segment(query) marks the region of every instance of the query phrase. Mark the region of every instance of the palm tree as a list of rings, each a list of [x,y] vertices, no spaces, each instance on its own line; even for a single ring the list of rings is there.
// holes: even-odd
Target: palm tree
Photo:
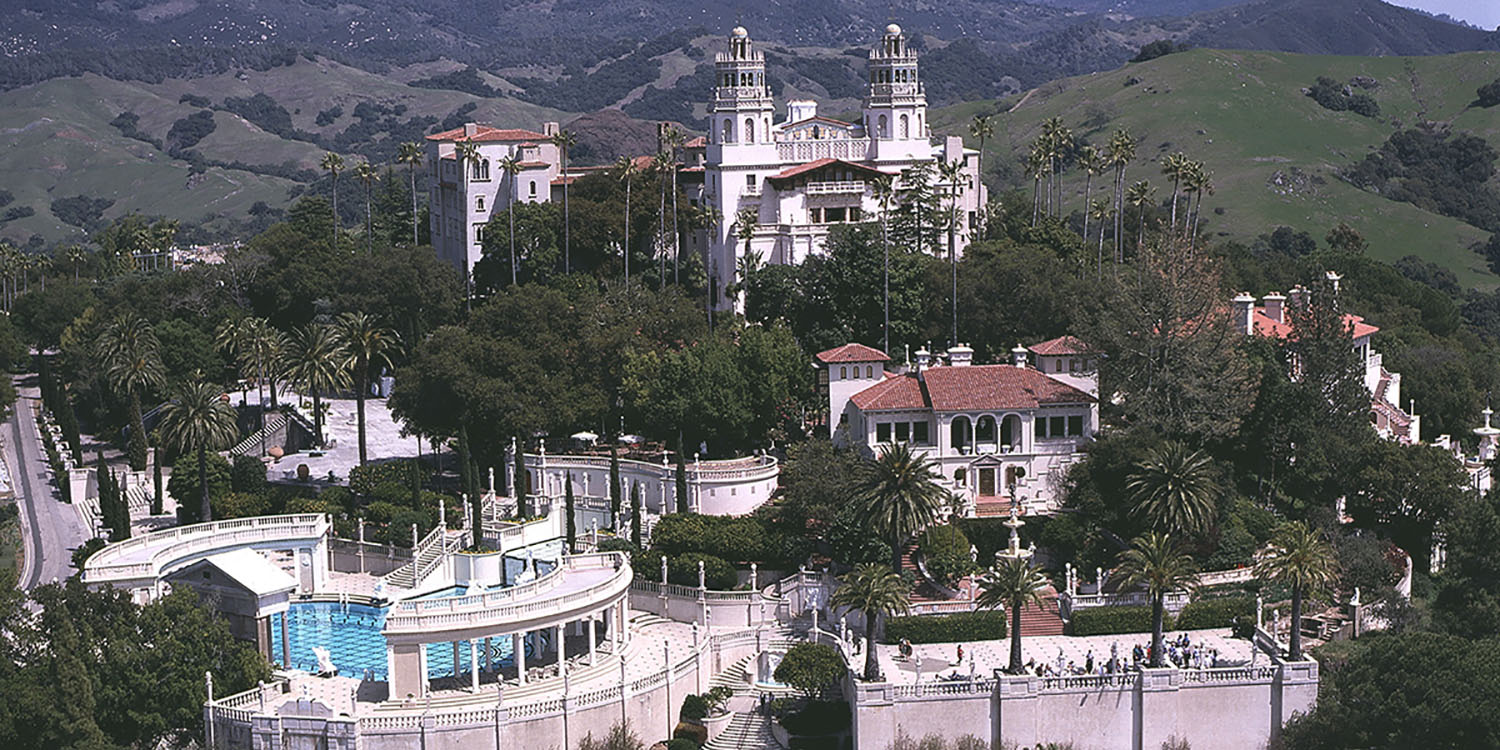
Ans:
[[[1332,547],[1320,536],[1303,522],[1286,523],[1277,530],[1270,542],[1270,554],[1256,566],[1256,575],[1264,580],[1290,587],[1292,592],[1291,627],[1289,650],[1290,659],[1296,661],[1302,659],[1301,630],[1301,616],[1304,597],[1322,590],[1335,580],[1338,573],[1336,560]]]
[[[564,273],[571,273],[570,254],[570,226],[568,165],[569,151],[577,143],[574,134],[567,130],[560,130],[550,138],[550,142],[559,149],[561,160],[564,206],[564,256],[565,260]]]
[[[147,448],[141,405],[142,394],[150,388],[162,386],[165,382],[165,370],[160,357],[160,345],[150,324],[138,315],[127,313],[120,316],[108,325],[96,341],[97,350],[112,386],[125,394],[129,402],[130,414],[129,461],[133,470],[140,471],[146,468]]]
[[[346,312],[338,318],[334,325],[334,334],[345,357],[344,367],[352,377],[356,392],[359,459],[361,465],[367,463],[365,402],[369,391],[370,370],[373,366],[392,367],[390,356],[399,353],[401,346],[399,337],[394,330],[381,326],[376,319],[362,312]]]
[[[677,154],[678,150],[686,142],[683,133],[675,127],[667,126],[663,134],[664,145],[667,156],[667,166],[670,171],[672,206],[673,217],[672,218],[674,270],[674,284],[680,284],[680,241],[677,182],[678,175]]]
[[[970,135],[978,140],[979,146],[976,167],[976,172],[978,183],[975,190],[983,184],[983,159],[986,142],[994,134],[994,126],[991,115],[983,115],[975,114],[969,126]]]
[[[1174,233],[1177,229],[1176,222],[1179,198],[1181,191],[1181,185],[1188,172],[1190,161],[1183,152],[1178,152],[1168,156],[1162,161],[1161,170],[1162,174],[1172,180],[1173,186],[1171,201],[1171,219],[1169,225]]]
[[[355,171],[357,177],[364,186],[366,202],[366,245],[367,253],[372,252],[373,218],[372,207],[373,185],[381,179],[378,171],[367,161],[361,161],[357,166]]]
[[[853,493],[857,510],[865,526],[892,544],[892,569],[899,574],[905,542],[935,520],[949,499],[947,491],[934,482],[939,477],[936,464],[926,455],[914,452],[907,442],[882,445],[878,457],[863,462]]]
[[[1096,256],[1096,274],[1102,278],[1102,255],[1105,232],[1105,222],[1113,215],[1109,202],[1101,198],[1093,201],[1088,211],[1084,212],[1086,220],[1090,215],[1099,222],[1098,227],[1098,240]],[[1085,232],[1083,240],[1087,241],[1087,236]]]
[[[1045,148],[1038,141],[1030,150],[1026,163],[1026,173],[1034,179],[1032,226],[1036,225],[1039,217],[1041,205],[1040,195],[1041,181],[1045,173],[1046,165]]]
[[[245,317],[236,319],[227,319],[217,327],[215,335],[215,347],[235,359],[240,377],[257,379],[257,387],[260,418],[257,429],[264,428],[264,398],[261,390],[263,383],[263,373],[254,343],[254,318]],[[262,455],[265,455],[265,437],[262,433]]]
[[[290,346],[290,339],[285,333],[274,327],[265,318],[253,318],[249,320],[251,345],[254,350],[262,376],[268,386],[271,409],[279,408],[279,400],[277,382],[279,378],[279,368],[286,352]]]
[[[737,264],[739,270],[748,272],[735,284],[741,289],[747,289],[749,278],[749,272],[758,267],[758,258],[753,251],[752,244],[758,224],[758,209],[751,207],[740,209],[736,214],[734,226],[734,232],[737,239],[744,241],[745,247],[741,262],[747,261],[754,256],[756,260],[750,261],[748,265]]]
[[[419,142],[403,142],[398,146],[396,162],[408,166],[412,207],[412,228],[413,246],[417,245],[419,240],[418,227],[418,200],[416,190],[415,174],[418,167],[422,166],[425,159],[424,149]]]
[[[1147,181],[1141,180],[1132,184],[1126,192],[1126,199],[1129,204],[1137,209],[1138,221],[1137,252],[1143,243],[1145,218],[1145,207],[1153,201],[1155,189],[1149,185]],[[1123,262],[1123,254],[1115,259],[1117,263]]]
[[[1010,614],[1010,638],[1011,642],[1009,670],[1012,674],[1019,674],[1022,670],[1021,629],[1021,610],[1029,604],[1043,604],[1042,593],[1050,584],[1045,575],[1025,557],[1010,557],[1003,563],[991,567],[980,579],[981,592],[976,601],[978,606],[984,608],[1004,607]]]
[[[1173,441],[1149,451],[1128,477],[1125,486],[1135,514],[1145,515],[1153,529],[1174,534],[1195,535],[1207,532],[1213,519],[1218,489],[1214,479],[1212,461],[1208,454],[1200,450],[1191,450],[1181,442]]]
[[[200,522],[212,521],[206,474],[206,454],[208,450],[218,451],[231,446],[238,435],[236,413],[226,401],[222,389],[214,384],[199,382],[184,385],[163,408],[160,428],[165,444],[182,453],[196,451],[200,496]]]
[[[1054,116],[1043,122],[1041,139],[1044,144],[1047,157],[1049,184],[1049,194],[1048,199],[1049,215],[1061,216],[1062,210],[1061,179],[1062,163],[1072,145],[1072,131],[1065,126],[1061,117]]]
[[[1125,196],[1125,171],[1130,161],[1134,160],[1137,142],[1126,129],[1118,129],[1112,135],[1109,142],[1106,161],[1114,170],[1115,250],[1116,262],[1123,261],[1122,221]]]
[[[464,193],[468,194],[467,185],[482,159],[477,145],[471,141],[460,141],[455,144],[455,156],[459,163],[460,172],[463,176],[465,188]],[[473,293],[472,287],[473,275],[471,270],[466,262],[463,269],[466,291],[465,296],[466,310],[472,301]]]
[[[871,182],[872,193],[881,210],[880,223],[883,254],[883,308],[884,309],[882,351],[890,352],[889,327],[890,310],[889,299],[889,275],[890,265],[888,225],[888,216],[890,209],[890,204],[894,197],[894,181],[892,175],[884,174],[874,178]]]
[[[875,644],[875,630],[880,617],[905,613],[910,610],[909,587],[899,574],[888,571],[876,563],[865,563],[844,577],[842,584],[834,592],[829,601],[830,606],[837,608],[846,608],[863,612],[865,618],[866,656],[863,676],[866,681],[880,680]]]
[[[75,282],[79,280],[79,269],[81,264],[87,257],[87,252],[83,247],[76,245],[71,245],[63,253],[64,259],[72,265],[73,269]]]
[[[284,359],[285,375],[293,385],[311,393],[314,420],[315,442],[319,445],[323,445],[323,415],[321,409],[321,394],[323,390],[341,387],[348,384],[348,372],[344,366],[346,354],[332,328],[326,325],[309,324],[291,335],[290,345]]]
[[[1212,172],[1207,171],[1203,161],[1195,161],[1189,175],[1187,185],[1189,190],[1196,195],[1196,203],[1191,210],[1190,228],[1189,235],[1190,242],[1189,249],[1194,249],[1198,232],[1202,200],[1205,193],[1213,194]]]
[[[631,189],[633,180],[638,171],[633,157],[627,156],[621,156],[615,163],[615,168],[625,188],[624,240],[622,246],[622,252],[624,268],[624,282],[627,290],[629,286],[629,277],[630,243],[629,239],[631,212]]]
[[[946,219],[951,272],[951,284],[952,318],[951,341],[953,346],[958,346],[957,327],[957,277],[956,232],[960,217],[960,210],[957,202],[964,174],[962,160],[955,160],[950,162],[939,162],[939,173],[942,180],[948,184],[949,202]]]
[[[1162,666],[1162,643],[1165,595],[1169,592],[1192,588],[1196,583],[1196,568],[1191,557],[1178,551],[1170,536],[1159,532],[1151,532],[1134,540],[1131,548],[1121,553],[1119,570],[1123,575],[1123,582],[1127,585],[1145,584],[1152,601],[1153,630],[1149,665],[1154,668]]]
[[[339,172],[344,168],[345,162],[341,155],[331,151],[324,154],[320,163],[321,167],[329,172],[332,181],[331,190],[332,231],[333,249],[337,250],[337,237],[339,225],[339,217],[337,205],[338,196],[337,181]]]
[[[509,186],[509,194],[507,202],[509,226],[510,267],[512,279],[512,286],[517,285],[518,273],[515,243],[514,205],[518,197],[516,178],[522,170],[520,160],[513,154],[508,154],[499,161],[498,166],[501,172],[506,175]]]
[[[1087,145],[1081,148],[1077,158],[1079,167],[1085,171],[1086,177],[1086,184],[1084,196],[1084,209],[1082,238],[1087,242],[1089,221],[1092,209],[1091,188],[1093,176],[1102,169],[1102,161],[1098,149],[1091,145]]]

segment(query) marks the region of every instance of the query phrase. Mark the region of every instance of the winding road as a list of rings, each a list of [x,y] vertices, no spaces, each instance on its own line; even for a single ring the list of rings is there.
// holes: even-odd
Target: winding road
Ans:
[[[49,469],[36,427],[34,412],[39,393],[35,387],[22,388],[17,382],[19,397],[7,421],[3,437],[4,457],[11,469],[22,528],[24,560],[19,576],[19,584],[23,591],[63,579],[72,574],[71,555],[90,535],[76,508],[61,501],[58,493],[49,480]]]

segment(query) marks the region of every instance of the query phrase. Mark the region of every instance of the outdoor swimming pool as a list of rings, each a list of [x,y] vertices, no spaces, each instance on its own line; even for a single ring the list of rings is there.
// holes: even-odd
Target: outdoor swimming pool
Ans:
[[[288,634],[287,653],[291,668],[314,673],[318,671],[318,660],[314,648],[326,648],[340,675],[382,681],[387,679],[386,641],[381,634],[389,607],[333,602],[292,602],[286,615]],[[455,670],[453,647],[445,642],[426,646],[429,678],[468,674],[470,654],[467,644],[460,645],[458,664]],[[512,665],[512,647],[509,637],[492,640],[488,665]],[[441,598],[480,593],[480,587],[457,586],[421,595],[421,599]],[[279,661],[282,639],[281,618],[274,616],[271,620],[272,653]],[[507,578],[513,580],[525,566],[525,561],[506,559]],[[537,559],[535,563],[537,576],[545,575],[556,567],[554,562]],[[487,663],[480,644],[480,662],[482,667]],[[544,642],[548,635],[544,630],[541,636]]]

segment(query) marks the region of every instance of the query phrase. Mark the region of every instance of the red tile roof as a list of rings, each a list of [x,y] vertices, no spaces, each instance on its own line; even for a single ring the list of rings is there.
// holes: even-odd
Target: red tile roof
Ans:
[[[885,174],[879,170],[863,165],[838,159],[828,158],[823,158],[787,169],[765,179],[774,180],[788,179],[836,163],[849,168],[876,175]]]
[[[533,131],[521,129],[500,129],[482,125],[478,125],[474,136],[466,136],[464,126],[425,137],[430,141],[462,141],[485,142],[540,141],[546,141],[548,136]]]
[[[1092,396],[1035,370],[1007,365],[977,365],[973,366],[944,366],[929,368],[920,380],[914,373],[888,379],[854,395],[851,400],[862,410],[931,409],[938,412],[978,410],[1025,409],[1051,404],[1076,404],[1096,401]]]
[[[788,129],[809,122],[822,122],[846,128],[853,128],[855,123],[840,120],[820,115],[817,115],[795,122],[784,125],[784,129]]]
[[[1252,314],[1252,323],[1254,331],[1261,336],[1284,339],[1290,335],[1293,329],[1289,323],[1275,321],[1266,314],[1263,307],[1255,307]],[[1374,334],[1379,331],[1378,327],[1364,322],[1364,317],[1352,314],[1346,314],[1342,317],[1346,325],[1352,328],[1351,338],[1356,339]]]
[[[1065,335],[1027,347],[1033,354],[1048,356],[1083,354],[1094,352],[1093,348],[1075,336]]]
[[[550,165],[544,161],[523,161],[518,163],[518,166],[523,169],[534,169],[545,168]]]
[[[706,136],[698,136],[687,141],[682,145],[686,148],[705,148],[707,144]]]
[[[889,356],[875,348],[856,343],[850,343],[817,354],[816,358],[823,363],[828,364],[855,362],[883,362],[890,361]]]

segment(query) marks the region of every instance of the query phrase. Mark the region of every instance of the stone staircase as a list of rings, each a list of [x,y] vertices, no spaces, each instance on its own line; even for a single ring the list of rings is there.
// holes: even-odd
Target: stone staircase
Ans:
[[[229,452],[231,458],[243,455],[249,455],[259,452],[262,433],[267,436],[269,445],[269,436],[286,426],[289,419],[285,413],[279,411],[268,414],[263,428],[256,431],[233,447]]]
[[[771,730],[771,719],[754,711],[735,713],[729,724],[720,735],[706,744],[703,750],[781,750]]]
[[[1021,633],[1023,637],[1063,635],[1065,627],[1059,611],[1056,593],[1049,590],[1043,597],[1043,605],[1039,606],[1033,603],[1021,609]]]
[[[443,554],[445,547],[452,548],[454,535],[462,536],[462,532],[445,531],[441,538],[424,539],[415,558],[410,562],[392,571],[383,578],[387,586],[405,589],[414,589],[420,582],[419,577],[425,577],[426,573],[431,571],[439,557]]]
[[[745,656],[711,677],[709,681],[709,688],[727,687],[736,694],[744,694],[751,691],[751,685],[749,669],[753,656]]]

